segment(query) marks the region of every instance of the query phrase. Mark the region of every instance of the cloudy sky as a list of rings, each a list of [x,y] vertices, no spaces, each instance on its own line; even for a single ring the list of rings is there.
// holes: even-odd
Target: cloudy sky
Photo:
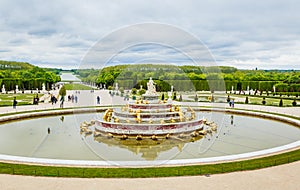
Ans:
[[[296,0],[246,0],[242,1],[224,0],[200,1],[194,0],[176,1],[178,0],[152,1],[130,0],[119,1],[111,0],[106,1],[94,0],[54,0],[50,1],[34,0],[0,0],[0,60],[26,61],[42,67],[73,68],[78,68],[90,50],[97,45],[101,46],[103,53],[105,49],[106,56],[99,56],[112,59],[110,50],[114,50],[113,62],[118,63],[139,62],[172,62],[188,63],[188,59],[183,58],[181,50],[175,49],[168,43],[161,46],[154,44],[148,46],[139,44],[133,47],[123,46],[129,44],[120,44],[124,39],[142,36],[155,36],[163,42],[177,41],[181,48],[192,46],[193,42],[177,34],[181,30],[196,38],[207,48],[217,65],[226,65],[251,69],[257,67],[261,69],[300,69],[300,2]],[[151,32],[132,33],[127,35],[113,35],[127,27],[144,23],[156,23],[169,25],[175,28],[175,32],[170,32],[166,35],[159,35],[167,31],[156,30]],[[116,56],[116,47],[120,47]],[[148,38],[143,42],[149,42]],[[193,50],[197,51],[195,45]]]

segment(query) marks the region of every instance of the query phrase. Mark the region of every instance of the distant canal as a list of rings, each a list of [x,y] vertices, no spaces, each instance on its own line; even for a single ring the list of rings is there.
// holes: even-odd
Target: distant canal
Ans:
[[[69,81],[80,82],[81,80],[76,76],[72,73],[70,72],[62,72],[60,76],[61,77],[61,81]]]

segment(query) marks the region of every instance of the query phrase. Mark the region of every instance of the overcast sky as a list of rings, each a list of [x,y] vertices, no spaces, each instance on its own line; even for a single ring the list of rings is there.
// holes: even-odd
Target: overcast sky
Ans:
[[[132,0],[117,1],[113,0],[102,1],[98,0],[54,0],[50,1],[34,0],[0,0],[0,60],[26,61],[42,67],[73,68],[78,68],[87,53],[94,45],[114,32],[125,27],[142,23],[158,23],[171,25],[199,39],[212,55],[218,65],[227,65],[242,68],[254,69],[256,66],[260,69],[300,69],[300,1],[294,0],[246,0],[242,1],[222,0],[205,1],[189,0],[180,1],[174,0],[154,0],[150,1]],[[180,60],[183,64],[186,60],[174,55],[174,51],[152,45],[147,47],[126,49],[114,57],[114,62],[127,63],[131,61],[147,62],[152,60],[165,62],[169,60],[161,60],[161,56],[170,58],[169,62],[175,62]],[[167,34],[169,38],[180,42],[182,46],[191,46],[191,42],[178,37],[175,32]],[[109,41],[104,46],[109,50],[118,43],[118,39],[107,38]],[[166,38],[165,34],[160,37]]]

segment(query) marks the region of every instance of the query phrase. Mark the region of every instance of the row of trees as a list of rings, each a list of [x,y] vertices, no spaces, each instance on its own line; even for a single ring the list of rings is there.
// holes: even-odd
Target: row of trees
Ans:
[[[117,82],[126,89],[137,88],[139,89],[141,84],[145,89],[146,85],[146,81],[151,77],[155,80],[159,91],[169,91],[172,84],[177,91],[198,90],[225,90],[229,91],[233,89],[236,91],[240,91],[250,89],[256,89],[262,91],[274,91],[274,85],[277,92],[300,92],[300,71],[254,70],[239,70],[233,67],[208,67],[186,66],[160,65],[144,65],[121,65],[103,68],[102,70],[89,69],[81,70],[74,70],[85,82],[95,82],[98,84],[106,84],[106,86],[111,86]]]
[[[6,91],[15,90],[17,84],[20,91],[25,89],[28,90],[39,88],[37,89],[42,89],[42,84],[44,83],[47,89],[51,89],[52,84],[56,83],[56,82],[60,81],[59,73],[59,69],[45,69],[34,66],[27,63],[20,63],[20,67],[15,61],[10,67],[10,62],[1,61],[0,64],[0,84],[2,89],[2,85],[6,85],[5,86]],[[1,69],[3,67],[5,67],[5,69]]]

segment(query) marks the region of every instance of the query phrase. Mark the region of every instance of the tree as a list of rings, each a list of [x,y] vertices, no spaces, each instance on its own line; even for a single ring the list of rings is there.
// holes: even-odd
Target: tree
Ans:
[[[139,91],[139,95],[142,95],[146,93],[146,90],[144,89],[140,89]]]
[[[59,95],[63,97],[66,96],[66,89],[64,85],[60,88],[59,93]]]
[[[136,88],[132,88],[131,92],[133,95],[137,94],[137,89]]]

